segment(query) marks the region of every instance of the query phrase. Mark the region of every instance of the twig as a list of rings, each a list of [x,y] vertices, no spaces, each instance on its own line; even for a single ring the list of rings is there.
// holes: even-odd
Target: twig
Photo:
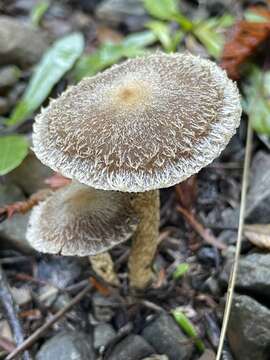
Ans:
[[[160,313],[164,312],[164,309],[158,305],[150,301],[146,300],[142,300],[140,303],[146,307],[156,312]]]
[[[204,241],[221,250],[224,250],[228,247],[217,239],[202,226],[195,217],[194,215],[184,208],[180,206],[177,206],[177,211],[181,213],[197,233],[202,237]]]
[[[12,257],[8,257],[1,259],[0,260],[0,264],[2,265],[6,265],[22,263],[31,261],[31,257],[29,256],[10,256]]]
[[[227,297],[225,308],[223,321],[220,338],[219,344],[217,352],[216,360],[220,360],[224,344],[225,337],[230,315],[233,297],[238,268],[241,249],[242,237],[243,232],[245,211],[246,203],[246,198],[248,183],[248,178],[250,166],[251,158],[251,153],[253,132],[250,120],[248,123],[248,127],[246,145],[246,151],[244,165],[242,185],[241,198],[238,233],[234,261],[234,263],[231,272],[228,288]]]
[[[1,222],[17,213],[24,214],[29,211],[36,205],[40,202],[44,200],[50,195],[52,191],[49,189],[42,189],[31,195],[31,197],[23,201],[19,201],[5,206],[2,208],[0,208],[0,222]]]
[[[8,352],[12,352],[16,347],[13,342],[12,342],[8,339],[2,336],[0,336],[0,347],[4,349],[4,350]]]
[[[31,335],[19,346],[12,352],[7,356],[5,360],[11,360],[15,358],[15,357],[26,349],[33,345],[36,340],[56,322],[68,311],[75,305],[88,293],[91,288],[91,285],[89,284],[77,295],[62,309],[57,312],[51,319],[39,328]]]
[[[7,279],[1,265],[0,266],[0,300],[5,311],[10,325],[13,331],[14,338],[16,343],[19,347],[21,343],[22,344],[24,340],[23,331],[20,322],[18,318],[18,308],[14,301],[11,293],[9,287]],[[28,352],[24,352],[23,357],[24,360],[30,360],[30,357]]]

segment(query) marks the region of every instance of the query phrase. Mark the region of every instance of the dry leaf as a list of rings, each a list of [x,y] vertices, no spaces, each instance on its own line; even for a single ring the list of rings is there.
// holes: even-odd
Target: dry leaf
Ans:
[[[256,246],[262,248],[270,250],[270,224],[255,224],[253,225],[245,225],[244,230],[244,234],[249,241]]]
[[[267,8],[260,6],[255,7],[251,7],[251,11],[265,19],[265,21],[261,22],[253,22],[244,20],[238,21],[234,27],[233,26],[232,34],[230,34],[229,40],[224,47],[222,56],[221,65],[227,72],[230,77],[235,80],[239,79],[239,67],[251,56],[255,53],[259,46],[267,40],[270,36],[270,12]]]
[[[206,349],[203,354],[199,359],[200,360],[215,360],[216,357],[214,352],[212,350]]]
[[[45,184],[49,185],[51,189],[58,189],[63,187],[71,183],[71,180],[65,177],[58,173],[55,173],[54,175],[44,180]]]
[[[185,209],[190,210],[193,208],[196,201],[197,195],[197,180],[196,175],[193,175],[186,180],[181,183],[176,185],[175,187],[176,193],[180,202],[180,203]]]

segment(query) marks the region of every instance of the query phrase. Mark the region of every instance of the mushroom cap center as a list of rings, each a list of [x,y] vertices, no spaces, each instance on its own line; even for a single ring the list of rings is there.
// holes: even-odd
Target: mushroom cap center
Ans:
[[[148,97],[149,96],[149,92],[145,83],[142,81],[129,80],[124,83],[121,84],[114,89],[112,96],[112,101],[117,107],[120,106],[124,106],[131,107],[145,103],[145,101]]]

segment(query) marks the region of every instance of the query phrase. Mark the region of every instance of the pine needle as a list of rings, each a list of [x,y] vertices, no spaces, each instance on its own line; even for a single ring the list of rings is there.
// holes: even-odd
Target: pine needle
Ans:
[[[247,190],[249,173],[251,158],[251,154],[253,134],[253,130],[251,126],[251,122],[249,120],[248,125],[246,145],[246,151],[245,155],[243,175],[241,195],[241,199],[239,221],[237,240],[234,261],[232,268],[228,287],[227,298],[225,308],[223,321],[220,338],[219,344],[217,352],[216,360],[220,360],[221,358],[223,348],[230,315],[234,291],[238,268],[241,249],[242,238],[244,223]]]

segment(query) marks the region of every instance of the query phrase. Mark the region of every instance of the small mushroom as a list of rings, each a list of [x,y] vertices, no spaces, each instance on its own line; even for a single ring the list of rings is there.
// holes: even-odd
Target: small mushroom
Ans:
[[[159,198],[158,189],[171,186],[184,180],[210,163],[221,153],[238,127],[241,115],[240,99],[237,87],[215,63],[189,54],[168,54],[157,53],[152,55],[127,61],[91,78],[86,78],[76,86],[71,87],[38,116],[34,125],[34,150],[40,160],[50,167],[66,176],[98,189],[138,193],[133,195],[133,206],[141,221],[134,236],[129,265],[131,285],[138,288],[144,288],[151,279],[151,264],[157,247],[159,220]]]
[[[35,207],[32,211],[30,218],[26,236],[31,245],[38,251],[48,253],[55,254],[85,256],[99,254],[126,240],[133,234],[137,224],[136,215],[132,211],[128,198],[121,193],[96,190],[90,187],[77,183],[72,183],[59,190]]]

